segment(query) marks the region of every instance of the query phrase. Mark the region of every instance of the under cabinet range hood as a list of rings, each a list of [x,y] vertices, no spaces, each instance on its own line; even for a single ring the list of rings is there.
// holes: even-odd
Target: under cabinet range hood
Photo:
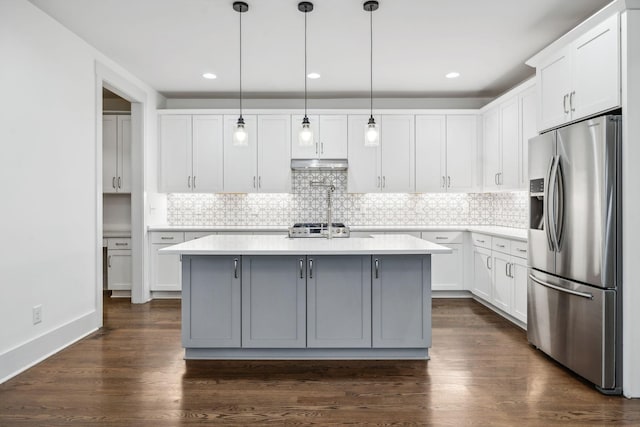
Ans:
[[[343,171],[348,169],[348,163],[347,159],[291,159],[291,169],[301,171],[307,170],[324,171]]]

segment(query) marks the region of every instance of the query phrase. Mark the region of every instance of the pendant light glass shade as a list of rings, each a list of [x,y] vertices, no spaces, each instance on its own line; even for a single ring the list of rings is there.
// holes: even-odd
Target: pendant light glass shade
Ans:
[[[372,19],[372,15],[373,11],[377,10],[379,5],[378,1],[370,0],[364,3],[363,7],[365,11],[369,12],[370,16],[370,117],[364,130],[365,136],[364,141],[364,145],[368,147],[376,147],[380,145],[379,130],[374,119],[373,114],[372,102],[373,98],[373,42]]]
[[[309,119],[307,116],[307,42],[307,13],[313,11],[313,4],[310,2],[300,2],[297,9],[305,14],[304,27],[304,72],[305,80],[304,97],[305,103],[304,108],[305,112],[298,135],[298,142],[299,146],[306,147],[314,145],[314,138],[313,131],[311,127]]]
[[[313,146],[314,142],[313,140],[314,138],[313,131],[310,124],[308,117],[305,116],[303,119],[301,128],[298,135],[298,142],[300,146]]]
[[[365,133],[364,146],[379,146],[379,132],[374,119],[372,115],[369,119],[368,123],[365,127]]]
[[[233,146],[248,146],[248,134],[245,125],[244,120],[241,116],[234,127],[233,132]]]
[[[249,140],[248,135],[242,115],[242,13],[247,12],[249,7],[247,3],[238,1],[233,3],[233,9],[239,13],[239,53],[240,59],[239,64],[239,94],[240,114],[236,124],[233,129],[233,137],[232,141],[234,146],[247,146]]]

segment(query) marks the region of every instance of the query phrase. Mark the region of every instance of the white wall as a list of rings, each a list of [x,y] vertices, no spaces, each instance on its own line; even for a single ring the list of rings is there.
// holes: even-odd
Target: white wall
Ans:
[[[96,142],[97,120],[96,60],[103,63],[144,91],[149,101],[145,116],[146,126],[154,130],[145,137],[145,146],[155,146],[155,108],[165,100],[143,83],[101,54],[26,0],[0,0],[0,91],[2,98],[0,105],[0,181],[2,185],[2,206],[0,210],[0,225],[3,237],[0,256],[0,382],[96,329],[102,323],[98,292],[100,232],[97,208],[102,197],[97,180],[99,155]],[[42,304],[43,322],[32,325],[32,306]]]

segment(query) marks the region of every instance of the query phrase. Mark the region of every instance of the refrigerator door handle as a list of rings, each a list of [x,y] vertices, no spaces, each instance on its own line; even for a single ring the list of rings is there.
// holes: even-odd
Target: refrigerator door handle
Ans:
[[[565,293],[585,298],[592,300],[593,299],[593,295],[589,293],[585,293],[576,291],[547,283],[540,280],[531,274],[529,274],[529,278],[533,281],[543,286]]]
[[[551,204],[551,187],[550,183],[552,178],[552,174],[553,168],[555,164],[555,156],[553,156],[549,165],[544,187],[544,228],[546,233],[549,250],[555,251],[555,247],[553,243],[553,240],[551,232],[552,227],[551,224],[551,215],[549,215]]]
[[[557,171],[560,158],[559,156],[554,156],[552,163],[552,169],[550,175],[550,179],[548,187],[548,196],[549,202],[547,205],[547,211],[548,219],[550,220],[549,233],[551,236],[553,251],[559,251],[559,245],[558,240],[556,215],[557,211],[556,203],[557,185]]]
[[[559,251],[562,243],[563,230],[564,226],[564,210],[565,204],[564,181],[561,163],[560,160],[562,159],[558,156],[556,167],[556,177],[555,184],[557,188],[558,196],[558,201],[557,214],[554,221],[557,221],[556,226],[554,230],[556,237],[556,243],[557,251]]]

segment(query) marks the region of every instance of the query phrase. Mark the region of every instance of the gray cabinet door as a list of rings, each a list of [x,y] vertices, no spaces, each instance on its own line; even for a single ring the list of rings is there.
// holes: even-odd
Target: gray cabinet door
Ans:
[[[302,256],[242,256],[242,346],[251,348],[262,347],[298,348],[306,346],[306,291],[305,264],[306,258]]]
[[[307,256],[307,347],[346,348],[371,347],[371,256]]]
[[[385,255],[372,257],[372,268],[373,272],[372,285],[372,325],[373,347],[414,348],[431,347],[431,276],[430,255]]]
[[[182,336],[183,346],[188,348],[201,347],[241,347],[241,330],[240,326],[241,318],[241,272],[240,257],[228,256],[183,256],[182,265]]]

